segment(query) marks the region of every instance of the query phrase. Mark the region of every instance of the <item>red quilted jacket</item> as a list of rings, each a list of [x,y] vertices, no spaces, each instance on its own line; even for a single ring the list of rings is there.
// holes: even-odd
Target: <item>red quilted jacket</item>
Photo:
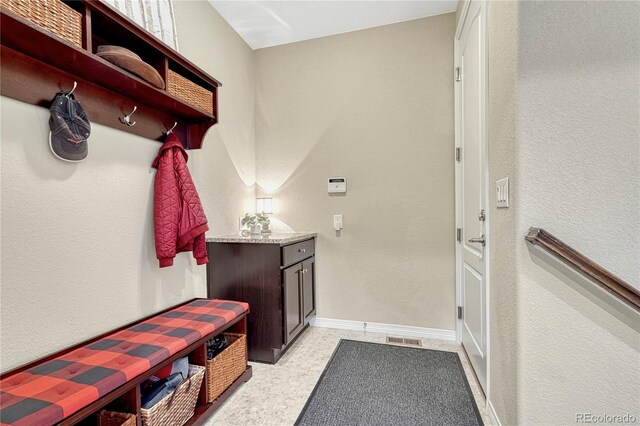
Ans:
[[[166,141],[161,147],[152,165],[156,169],[154,197],[154,225],[156,253],[160,267],[171,266],[176,253],[188,251],[192,251],[198,265],[208,262],[205,240],[205,233],[208,229],[207,221],[198,194],[187,166],[188,156],[181,143],[175,135],[169,134]]]

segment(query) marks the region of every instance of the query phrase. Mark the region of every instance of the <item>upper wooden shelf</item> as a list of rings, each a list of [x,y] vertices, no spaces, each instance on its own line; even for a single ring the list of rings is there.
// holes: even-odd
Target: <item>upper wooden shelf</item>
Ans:
[[[71,89],[74,81],[79,84],[73,95],[81,102],[91,121],[144,137],[160,141],[164,139],[164,131],[178,122],[174,132],[188,148],[200,148],[205,132],[217,122],[217,90],[222,84],[129,19],[100,1],[73,1],[66,4],[83,15],[83,46],[79,47],[53,34],[9,10],[2,8],[0,14],[1,64],[1,91],[3,95],[47,108],[57,92]],[[113,44],[130,49],[158,71],[165,83],[170,69],[212,93],[213,99],[210,111],[205,111],[159,88],[95,55],[96,48],[102,44]],[[128,127],[119,119],[131,112],[134,106],[138,108],[132,119],[137,125]]]

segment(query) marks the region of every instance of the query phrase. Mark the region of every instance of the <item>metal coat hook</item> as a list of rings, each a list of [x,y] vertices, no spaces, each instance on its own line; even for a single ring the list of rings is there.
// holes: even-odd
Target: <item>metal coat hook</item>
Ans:
[[[136,112],[137,108],[137,106],[134,106],[134,108],[132,112],[126,115],[122,118],[120,120],[122,123],[127,125],[128,126],[133,126],[137,123],[135,121],[131,122],[130,119],[132,115]]]
[[[75,80],[73,83],[73,87],[70,91],[65,94],[65,96],[70,97],[73,93],[75,90],[77,86],[77,82]]]
[[[166,135],[169,135],[174,130],[178,123],[176,122],[174,122],[174,124],[170,129],[165,132]]]

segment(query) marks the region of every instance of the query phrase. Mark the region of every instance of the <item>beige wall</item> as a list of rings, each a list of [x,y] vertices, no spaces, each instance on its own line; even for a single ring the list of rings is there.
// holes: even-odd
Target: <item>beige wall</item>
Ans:
[[[512,190],[510,195],[512,208],[497,210],[494,191],[489,191],[490,200],[488,204],[490,219],[490,315],[490,401],[503,424],[515,424],[517,417],[516,401],[517,367],[517,306],[515,250],[519,239],[515,232],[517,204],[520,195],[518,191]],[[489,180],[490,184],[508,175],[512,189],[518,182],[516,167],[516,155],[518,88],[517,74],[518,66],[518,14],[519,2],[494,1],[487,4],[489,81],[488,102]]]
[[[492,208],[491,319],[491,374],[490,399],[502,424],[574,424],[578,413],[634,415],[640,420],[638,385],[640,381],[640,317],[595,288],[593,284],[582,279],[526,245],[522,236],[531,225],[545,228],[636,286],[640,280],[640,122],[640,95],[636,89],[640,84],[640,5],[632,2],[490,2],[488,7],[489,67],[489,132],[491,181],[510,176],[512,205],[508,211]]]
[[[317,231],[318,317],[396,324],[453,330],[455,326],[454,237],[453,83],[452,78],[454,13],[255,51],[256,81],[256,143],[258,192],[274,194],[278,207],[277,218],[293,229]],[[328,196],[327,177],[344,176],[348,181],[347,196]],[[332,223],[334,213],[344,215],[344,230],[337,236]]]
[[[48,110],[2,97],[1,102],[1,281],[1,369],[6,370],[190,298],[206,295],[205,267],[197,267],[188,254],[179,254],[173,267],[160,270],[155,259],[152,225],[152,195],[154,172],[149,166],[161,144],[99,125],[93,125],[88,160],[77,164],[65,163],[53,157],[48,148]],[[191,151],[189,164],[210,223],[211,233],[227,233],[237,230],[237,218],[254,196],[255,164],[253,98],[253,52],[206,2],[174,2],[180,51],[224,84],[220,92],[221,123],[210,130],[200,150]]]
[[[640,69],[640,2],[558,2],[523,2],[519,10],[520,31],[518,187],[517,259],[519,286],[518,292],[519,390],[518,416],[521,423],[567,424],[575,422],[575,413],[633,414],[640,422],[640,315],[635,314],[630,322],[621,321],[616,304],[599,306],[583,291],[590,288],[557,275],[556,268],[549,270],[524,244],[522,236],[530,226],[542,226],[633,285],[640,287]]]

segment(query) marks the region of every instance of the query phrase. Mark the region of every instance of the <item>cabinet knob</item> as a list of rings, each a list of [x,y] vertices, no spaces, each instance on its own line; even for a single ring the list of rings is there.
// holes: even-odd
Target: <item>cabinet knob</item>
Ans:
[[[306,253],[306,249],[298,249],[298,252],[301,253]]]

